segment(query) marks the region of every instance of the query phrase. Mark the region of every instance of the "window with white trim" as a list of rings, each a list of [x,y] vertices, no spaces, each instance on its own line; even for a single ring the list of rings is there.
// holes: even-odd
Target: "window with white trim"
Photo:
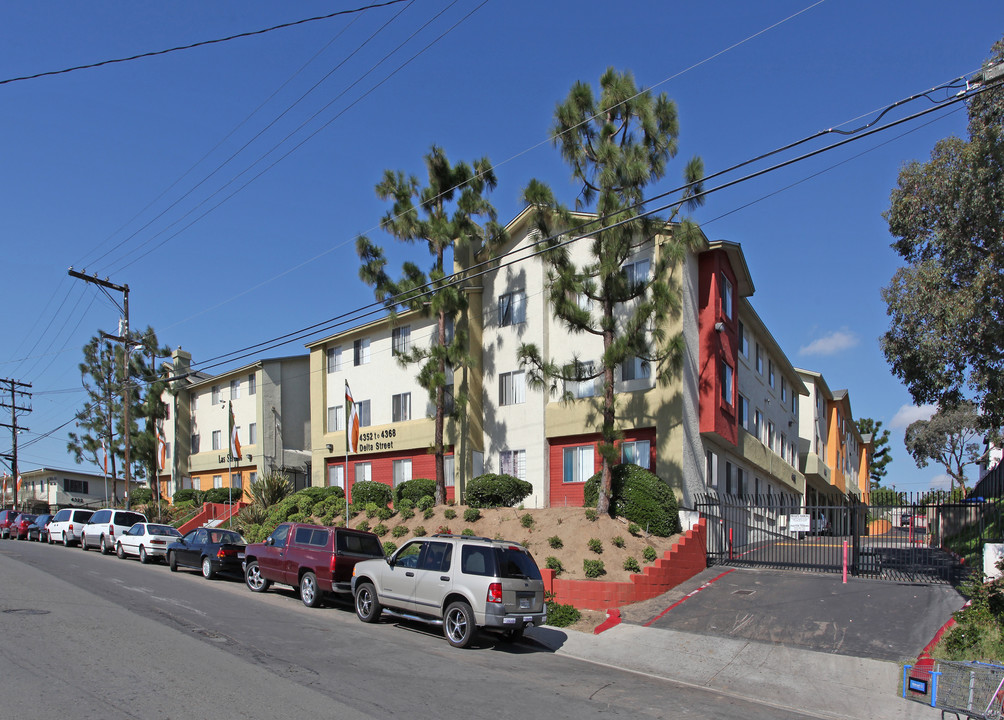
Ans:
[[[706,450],[706,464],[705,468],[707,486],[713,489],[718,489],[718,459],[716,454],[710,450]]]
[[[757,372],[762,375],[763,373],[762,349],[759,342],[755,342],[755,367]]]
[[[213,488],[222,488],[222,475],[214,475],[212,479],[213,481]]]
[[[768,379],[770,387],[773,388],[775,387],[775,375],[774,364],[772,359],[768,359]]]
[[[721,297],[722,307],[722,313],[726,318],[731,319],[733,315],[733,287],[731,281],[723,273],[721,277],[722,281],[722,293]]]
[[[406,421],[411,419],[411,393],[406,393],[396,394],[392,396],[392,422],[398,422]]]
[[[526,295],[524,290],[519,290],[500,295],[498,301],[498,322],[500,327],[504,327],[519,324],[525,322],[526,318]]]
[[[406,326],[396,327],[392,329],[392,354],[396,355],[400,355],[408,353],[411,347],[410,338],[410,326]]]
[[[230,396],[231,400],[240,398],[240,380],[230,380]]]
[[[248,443],[252,445],[257,444],[257,423],[249,423],[248,434]]]
[[[628,283],[633,286],[648,282],[651,263],[648,259],[642,259],[622,266]]]
[[[565,387],[566,391],[576,398],[594,397],[597,377],[579,380],[571,380],[565,381]],[[595,364],[591,361],[579,363],[577,377],[587,377],[591,375],[595,372]],[[570,365],[567,369],[568,374],[576,374],[576,366]]]
[[[393,485],[396,487],[402,483],[412,479],[412,459],[401,459],[399,460],[394,460],[392,469],[393,477]]]
[[[220,386],[216,385],[211,387],[211,401],[213,405],[219,404],[220,400]]]
[[[741,394],[738,394],[737,405],[737,417],[739,425],[749,431],[749,402],[747,398]]]
[[[651,445],[649,440],[640,440],[638,441],[626,441],[621,444],[621,462],[634,464],[646,469],[650,469],[651,462],[650,451]]]
[[[354,482],[372,481],[372,470],[371,463],[367,462],[362,462],[360,463],[355,463],[354,468]]]
[[[212,433],[212,450],[217,451],[221,449],[221,430],[213,430]]]
[[[731,407],[733,404],[733,368],[723,359],[721,362],[721,371],[722,379],[721,396],[723,401]]]
[[[354,366],[358,366],[370,363],[370,342],[369,338],[362,338],[354,341],[353,350],[354,355],[353,358]]]
[[[746,330],[743,322],[740,320],[738,324],[738,333],[739,351],[744,357],[749,358],[749,342]]]
[[[443,457],[444,467],[444,478],[446,487],[455,487],[455,456],[451,455]]]
[[[255,373],[248,374],[248,395],[250,396],[256,394],[257,382],[257,377]]]
[[[511,475],[520,479],[525,479],[526,472],[525,463],[525,450],[506,450],[500,452],[499,460],[501,473]]]
[[[327,426],[328,432],[332,432],[344,430],[345,414],[343,405],[338,405],[327,408]]]
[[[622,381],[628,381],[649,378],[651,373],[650,363],[648,361],[636,356],[629,356],[621,365],[621,377]]]
[[[591,444],[582,446],[566,447],[563,451],[563,483],[569,483],[586,482],[594,473],[595,450]]]
[[[340,345],[335,347],[326,348],[327,372],[330,373],[334,373],[342,370],[342,349]]]
[[[367,427],[371,425],[370,400],[360,400],[356,404],[358,408],[358,412],[360,424],[360,427]]]
[[[200,452],[200,436],[197,432],[191,435],[191,453],[196,454]]]
[[[525,375],[524,371],[512,371],[514,372],[502,373],[499,377],[499,404],[502,406],[524,403],[526,390]]]
[[[344,481],[344,465],[328,465],[328,472],[327,485],[330,486],[340,487],[344,490],[345,486]]]

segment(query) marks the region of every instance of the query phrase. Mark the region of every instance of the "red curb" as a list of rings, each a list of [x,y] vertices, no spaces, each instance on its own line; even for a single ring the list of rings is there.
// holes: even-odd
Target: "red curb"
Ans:
[[[619,609],[607,609],[607,619],[601,624],[594,629],[593,633],[597,635],[621,623],[621,614]]]
[[[953,616],[947,620],[937,632],[932,639],[921,651],[918,656],[916,661],[911,669],[910,675],[914,677],[914,673],[921,673],[928,674],[933,671],[935,662],[930,654],[931,650],[935,647],[945,633],[957,623]],[[970,605],[972,601],[967,601],[963,607],[963,609]]]
[[[661,613],[644,624],[645,627],[650,626],[670,611],[681,604],[689,598],[699,592],[726,575],[734,571],[737,568],[732,568],[720,574],[689,593],[679,600],[661,612]]]

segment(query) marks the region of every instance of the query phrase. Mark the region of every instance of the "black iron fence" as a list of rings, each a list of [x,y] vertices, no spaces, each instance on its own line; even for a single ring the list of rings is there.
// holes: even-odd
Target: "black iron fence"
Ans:
[[[983,543],[1001,541],[1001,515],[999,502],[947,502],[934,495],[903,496],[901,505],[867,505],[852,499],[807,505],[801,497],[781,494],[739,497],[721,494],[699,495],[694,506],[708,522],[708,564],[800,570],[810,572],[838,573],[889,580],[932,583],[957,583],[972,565],[982,571]]]

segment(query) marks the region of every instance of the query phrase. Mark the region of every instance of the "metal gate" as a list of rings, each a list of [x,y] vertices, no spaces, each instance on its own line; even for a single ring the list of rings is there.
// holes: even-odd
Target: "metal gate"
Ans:
[[[958,583],[968,568],[947,547],[977,543],[982,554],[982,543],[1000,531],[1000,516],[997,504],[930,502],[930,496],[892,506],[865,505],[852,499],[828,504],[806,504],[801,497],[778,494],[740,497],[721,494],[699,495],[694,506],[707,521],[707,553],[709,565],[718,564],[829,573],[844,573],[860,577],[922,583]]]

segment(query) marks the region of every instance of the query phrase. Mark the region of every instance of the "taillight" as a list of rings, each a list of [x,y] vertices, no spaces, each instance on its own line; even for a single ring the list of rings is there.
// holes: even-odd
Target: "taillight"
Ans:
[[[151,545],[166,545],[166,541],[154,539],[155,540],[151,540]]]
[[[221,559],[228,557],[232,557],[236,555],[236,551],[232,548],[225,549],[221,547],[217,552],[217,557]]]
[[[496,582],[489,585],[486,599],[488,603],[502,603],[502,584]]]
[[[110,525],[109,528],[109,534],[110,536],[114,537],[114,525]]]

